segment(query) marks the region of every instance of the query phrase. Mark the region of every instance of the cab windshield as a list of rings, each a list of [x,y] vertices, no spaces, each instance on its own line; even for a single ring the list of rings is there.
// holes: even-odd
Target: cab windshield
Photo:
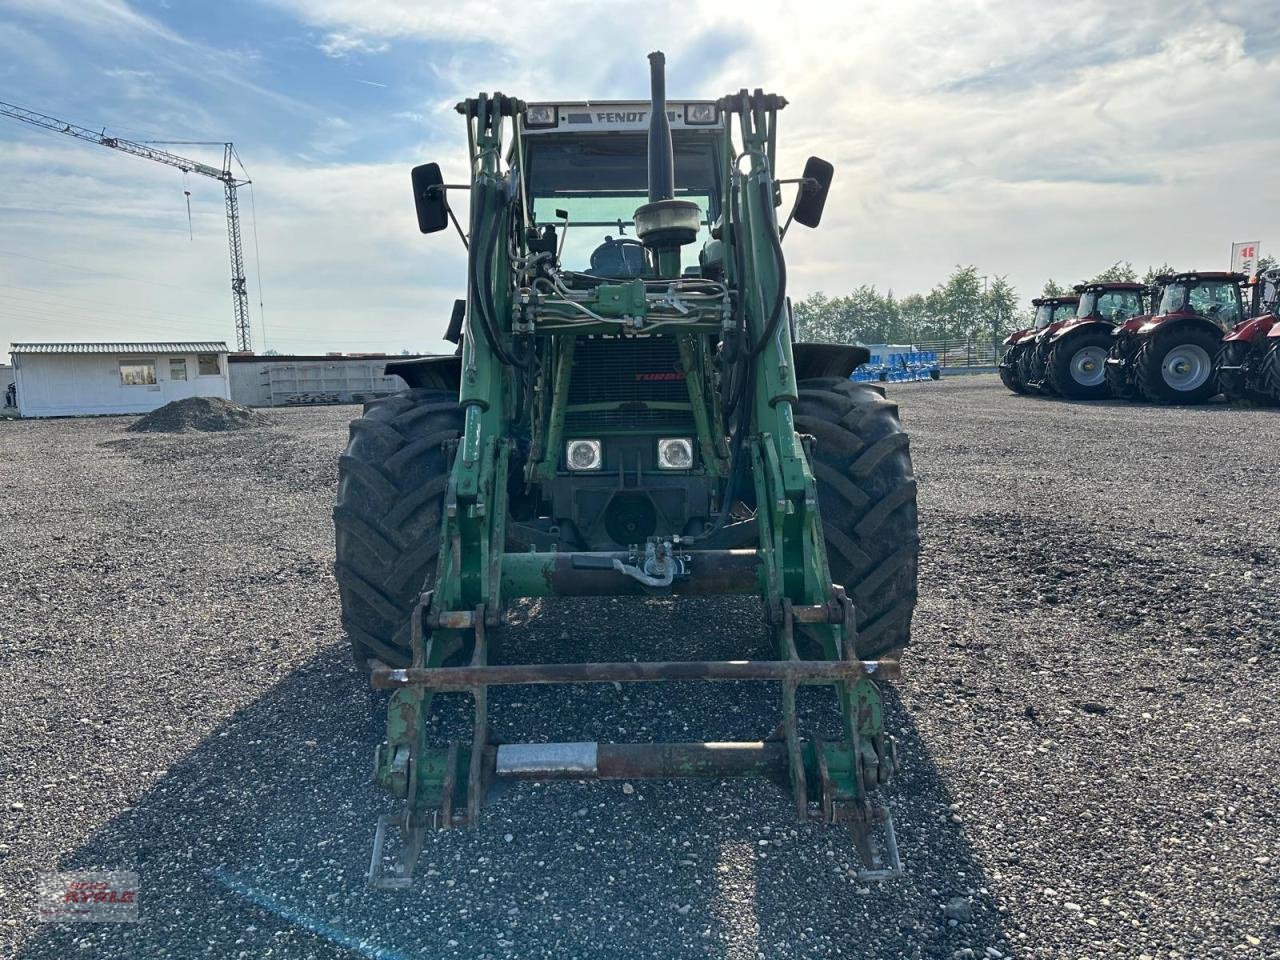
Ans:
[[[648,268],[634,232],[633,212],[647,202],[647,135],[642,133],[588,134],[574,137],[531,136],[526,139],[528,188],[534,219],[541,226],[562,223],[556,211],[568,213],[568,229],[563,235],[562,268],[612,277],[643,276]],[[709,236],[709,226],[719,215],[719,171],[716,141],[704,133],[673,131],[676,197],[697,203],[702,212],[702,226],[696,243],[699,247]]]
[[[1241,320],[1240,300],[1237,285],[1231,280],[1177,281],[1164,288],[1160,306],[1160,314],[1167,314],[1188,310],[1213,321],[1224,328],[1233,326]]]
[[[1038,330],[1043,329],[1049,325],[1053,319],[1053,307],[1047,304],[1041,304],[1036,309],[1034,324],[1034,329]]]
[[[1112,323],[1120,323],[1143,312],[1140,291],[1130,290],[1087,291],[1082,295],[1076,315],[1081,318],[1095,316]]]

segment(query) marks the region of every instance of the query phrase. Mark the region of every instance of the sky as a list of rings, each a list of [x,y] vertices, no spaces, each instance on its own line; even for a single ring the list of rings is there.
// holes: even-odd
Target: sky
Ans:
[[[496,90],[526,99],[647,99],[647,51],[667,52],[669,97],[710,99],[748,86],[782,94],[790,101],[779,121],[780,174],[795,176],[813,153],[837,168],[823,223],[817,230],[793,229],[786,238],[790,294],[840,294],[866,283],[901,294],[926,291],[960,263],[1009,278],[1025,303],[1050,276],[1062,283],[1083,281],[1118,260],[1191,269],[1227,269],[1232,241],[1260,241],[1262,254],[1280,253],[1280,125],[1280,3],[1072,0],[1054,2],[688,3],[333,0],[227,0],[215,5],[159,0],[0,0],[0,100],[137,141],[233,141],[253,185],[241,195],[255,349],[289,353],[441,351],[452,300],[464,293],[465,253],[452,231],[423,237],[416,228],[408,177],[411,166],[435,159],[452,180],[465,172],[465,128],[452,106],[465,97]],[[234,339],[222,187],[214,181],[0,117],[0,340]],[[218,164],[221,148],[182,144],[168,149]]]

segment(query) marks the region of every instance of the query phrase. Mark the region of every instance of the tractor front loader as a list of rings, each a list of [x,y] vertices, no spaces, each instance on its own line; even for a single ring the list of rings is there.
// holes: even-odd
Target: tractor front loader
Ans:
[[[773,777],[790,786],[798,817],[849,824],[868,879],[901,874],[892,819],[879,794],[899,765],[886,725],[880,683],[895,677],[915,606],[918,543],[915,488],[906,436],[881,389],[849,381],[868,352],[844,345],[793,343],[782,242],[791,223],[817,227],[833,173],[830,164],[811,157],[800,179],[777,178],[777,121],[786,99],[756,89],[712,100],[666,101],[663,54],[654,53],[650,102],[529,103],[497,93],[459,103],[468,133],[470,182],[455,188],[432,163],[412,172],[419,227],[424,233],[454,227],[468,246],[468,291],[448,328],[458,354],[388,364],[411,388],[365,407],[342,459],[334,521],[342,615],[356,659],[389,697],[386,741],[377,749],[374,777],[404,805],[377,823],[369,878],[378,887],[408,886],[426,831],[478,824],[487,789],[498,778]],[[489,723],[488,690],[497,685],[676,681],[770,680],[780,684],[779,724],[748,743],[505,743]],[[493,639],[508,605],[525,597],[666,595],[758,595],[777,653],[769,659],[646,661],[646,637],[633,636],[634,661],[503,663]],[[466,742],[434,742],[429,721],[435,694],[464,693],[474,700],[474,732]],[[802,684],[832,689],[841,735],[827,741],[799,729],[795,694]],[[469,190],[469,226],[465,231],[447,201],[451,189]],[[789,217],[778,224],[785,184],[799,184]],[[683,624],[693,655],[700,627]]]

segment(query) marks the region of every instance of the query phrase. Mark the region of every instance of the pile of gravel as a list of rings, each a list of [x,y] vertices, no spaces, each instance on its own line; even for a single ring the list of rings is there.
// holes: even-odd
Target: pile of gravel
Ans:
[[[217,432],[245,429],[268,424],[266,417],[244,406],[218,397],[194,397],[171,402],[141,417],[127,428],[130,432],[181,433],[191,430],[202,432]]]

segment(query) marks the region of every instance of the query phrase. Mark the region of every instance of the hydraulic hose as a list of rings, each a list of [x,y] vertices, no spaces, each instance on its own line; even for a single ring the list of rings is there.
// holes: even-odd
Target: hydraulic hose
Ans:
[[[486,337],[494,353],[505,366],[527,369],[530,364],[529,358],[517,358],[509,352],[501,338],[495,318],[497,311],[494,303],[491,280],[494,255],[503,238],[502,224],[503,214],[500,208],[496,209],[490,199],[490,190],[481,190],[481,204],[473,221],[472,244],[474,253],[472,279],[476,294],[475,305]]]
[[[761,353],[769,341],[773,339],[781,323],[784,312],[787,279],[785,261],[775,223],[770,219],[768,234],[777,269],[777,285],[775,299],[770,315],[769,325],[759,341],[754,345],[747,358],[747,363],[754,361]],[[770,210],[772,201],[767,184],[763,180],[758,183],[761,199],[761,210]]]

